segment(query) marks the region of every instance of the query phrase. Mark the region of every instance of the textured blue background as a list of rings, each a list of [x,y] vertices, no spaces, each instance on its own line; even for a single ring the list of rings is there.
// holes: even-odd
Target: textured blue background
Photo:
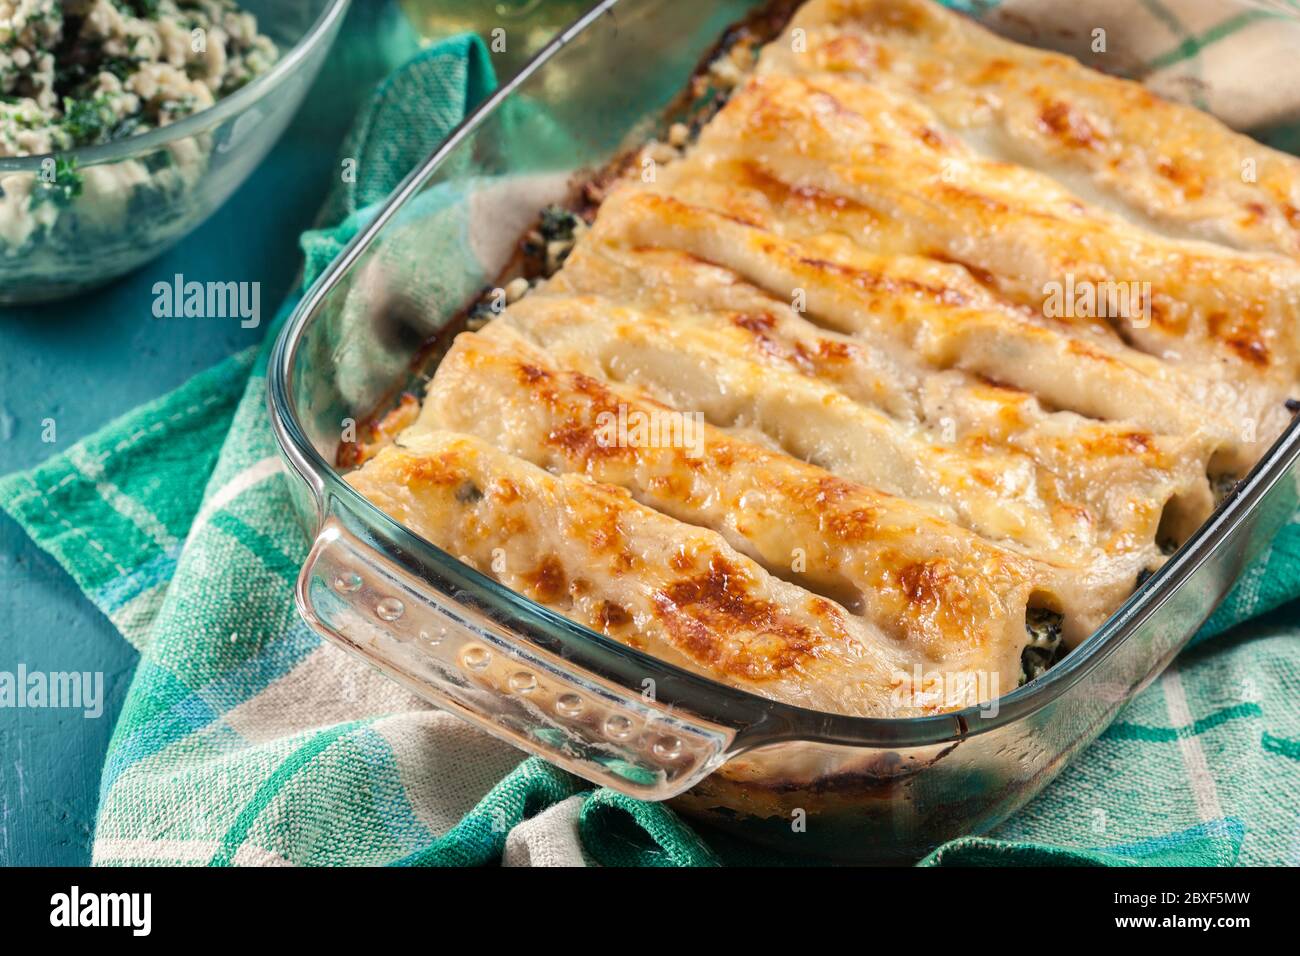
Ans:
[[[180,271],[187,279],[260,281],[265,322],[289,287],[298,266],[295,237],[310,221],[327,185],[329,155],[323,159],[296,137],[285,137],[273,156],[217,215],[166,256],[109,287],[69,303],[0,311],[0,474],[28,467],[75,442],[116,416],[175,387],[227,355],[259,340],[265,329],[241,329],[238,319],[157,319],[152,316],[152,283]],[[107,706],[97,721],[67,710],[0,710],[0,864],[73,864],[87,862],[100,765],[135,662],[136,654],[50,557],[37,549],[11,519],[0,513],[0,670],[14,672],[21,661],[31,671],[104,671]],[[50,416],[57,424],[57,443],[41,442],[41,420]]]
[[[416,39],[393,3],[355,2],[340,41],[297,119],[265,162],[221,210],[170,253],[110,286],[72,301],[28,308],[0,308],[0,475],[34,465],[138,405],[171,390],[228,355],[261,340],[277,306],[296,279],[300,263],[296,237],[309,226],[337,175],[337,148],[370,82],[416,49]],[[12,520],[0,511],[0,671],[15,672],[21,662],[30,671],[103,671],[106,703],[103,717],[86,720],[78,710],[0,709],[0,865],[78,865],[88,863],[102,760],[138,656],[50,557],[36,548]],[[238,319],[156,319],[152,314],[152,284],[180,272],[189,280],[261,281],[262,327],[242,329]],[[49,416],[57,422],[57,443],[41,442],[41,421]]]

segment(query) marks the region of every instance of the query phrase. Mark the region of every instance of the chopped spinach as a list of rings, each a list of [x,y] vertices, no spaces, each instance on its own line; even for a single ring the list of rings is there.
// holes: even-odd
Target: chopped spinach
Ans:
[[[1062,628],[1063,616],[1059,613],[1042,607],[1031,607],[1026,610],[1025,628],[1030,640],[1022,652],[1020,684],[1033,680],[1049,669],[1062,655]]]
[[[62,123],[65,130],[77,145],[92,145],[108,141],[111,137],[111,132],[117,121],[114,111],[102,95],[89,99],[76,99],[68,98],[64,100],[64,117]]]
[[[547,241],[569,241],[573,239],[580,222],[579,217],[574,213],[559,206],[552,205],[547,207],[542,211],[539,229],[542,237]]]
[[[572,249],[586,223],[577,214],[560,206],[552,205],[543,209],[537,228],[531,231],[523,249],[527,255],[543,258],[543,274],[548,277],[558,271]]]
[[[75,159],[65,156],[55,157],[53,178],[49,180],[39,178],[32,192],[32,204],[36,205],[43,202],[48,202],[60,208],[65,208],[81,195],[84,187],[84,178],[77,169]]]
[[[139,18],[152,20],[157,19],[160,11],[160,0],[114,0],[114,4],[122,13],[134,16]]]
[[[147,170],[152,173],[171,167],[174,163],[172,155],[167,149],[160,149],[149,154],[143,158],[143,162]]]
[[[112,56],[103,58],[99,65],[99,72],[108,72],[121,81],[126,81],[136,70],[139,65],[144,61],[138,58],[122,56]]]

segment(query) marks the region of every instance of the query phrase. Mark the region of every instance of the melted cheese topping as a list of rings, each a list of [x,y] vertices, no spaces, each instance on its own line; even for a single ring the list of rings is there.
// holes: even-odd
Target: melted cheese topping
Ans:
[[[1212,510],[1214,484],[1240,477],[1290,420],[1284,402],[1300,371],[1295,325],[1300,303],[1300,224],[1293,220],[1300,166],[1140,87],[1093,73],[1065,58],[1017,47],[924,0],[814,0],[804,6],[685,154],[654,149],[654,174],[617,183],[557,274],[475,333],[462,334],[437,369],[416,422],[348,480],[384,510],[472,566],[584,625],[687,668],[772,698],[846,714],[910,716],[987,700],[1016,686],[1027,647],[1040,663],[1054,644],[1056,614],[1067,645],[1078,645]],[[1257,157],[1258,183],[1240,181],[1235,156]]]

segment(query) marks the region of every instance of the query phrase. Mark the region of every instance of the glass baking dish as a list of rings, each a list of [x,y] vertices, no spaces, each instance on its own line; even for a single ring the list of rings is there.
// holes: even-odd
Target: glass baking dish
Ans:
[[[419,386],[427,346],[505,266],[542,206],[665,122],[665,111],[727,27],[762,5],[750,0],[687,5],[673,0],[606,0],[561,35],[410,175],[305,297],[277,341],[269,374],[270,411],[301,515],[315,540],[296,587],[301,612],[314,629],[428,700],[588,780],[648,800],[668,800],[689,816],[807,856],[873,862],[914,860],[951,837],[989,829],[1041,791],[1187,643],[1238,575],[1296,509],[1300,426],[1294,423],[1207,523],[1087,641],[1043,676],[988,705],[919,719],[866,719],[817,712],[767,700],[676,668],[575,624],[501,586],[398,525],[350,488],[333,465],[339,446],[358,417],[391,404],[402,389]]]

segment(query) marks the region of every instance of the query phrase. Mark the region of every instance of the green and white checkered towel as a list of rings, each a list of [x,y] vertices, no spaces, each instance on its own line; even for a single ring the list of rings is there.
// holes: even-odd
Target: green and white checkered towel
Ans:
[[[265,411],[265,350],[240,354],[38,467],[0,482],[0,502],[64,567],[142,655],[104,767],[93,860],[102,864],[624,864],[669,865],[768,862],[773,858],[721,834],[695,831],[669,809],[590,786],[421,703],[364,665],[319,640],[295,612],[291,591],[308,543],[295,521]],[[1296,794],[1300,789],[1300,648],[1289,609],[1242,624],[1300,595],[1300,531],[1293,522],[1244,577],[1202,635],[1215,637],[1184,655],[1036,800],[988,837],[960,839],[932,854],[928,863],[1300,863]],[[384,82],[362,117],[344,155],[356,157],[360,181],[328,207],[341,226],[304,236],[306,283],[333,257],[380,197],[453,126],[493,82],[487,58],[477,41],[458,37],[424,51]],[[1178,65],[1210,70],[1227,27],[1207,21],[1169,37]],[[1168,8],[1143,0],[1143,16]]]

